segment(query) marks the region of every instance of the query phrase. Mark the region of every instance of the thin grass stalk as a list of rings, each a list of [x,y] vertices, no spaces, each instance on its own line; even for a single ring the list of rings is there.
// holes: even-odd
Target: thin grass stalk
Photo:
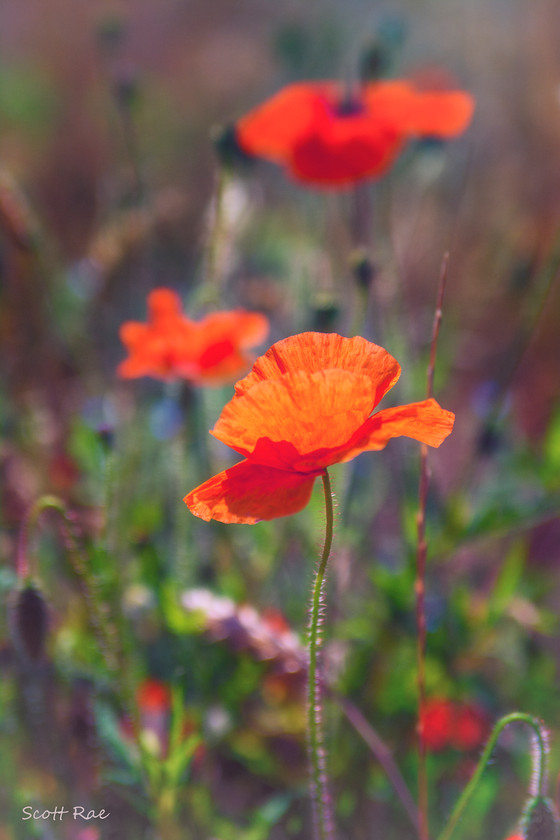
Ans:
[[[308,647],[308,699],[307,730],[310,767],[310,788],[313,812],[314,832],[314,840],[335,840],[335,831],[326,765],[327,761],[322,722],[322,704],[319,654],[322,641],[322,627],[325,613],[324,598],[327,565],[332,544],[334,517],[331,484],[328,472],[326,468],[322,476],[326,511],[326,530],[323,551],[317,570],[313,587],[310,616]]]
[[[428,449],[426,444],[421,444],[419,492],[419,501],[417,519],[417,549],[415,591],[416,599],[417,655],[418,717],[418,832],[419,840],[429,840],[429,807],[427,765],[427,747],[423,729],[424,714],[426,699],[425,673],[426,640],[425,585],[425,574],[427,554],[426,523],[426,510],[429,482]],[[437,345],[442,317],[442,308],[447,276],[449,254],[445,253],[440,273],[436,308],[433,326],[429,362],[427,370],[427,398],[432,398]]]
[[[348,720],[369,748],[383,769],[395,791],[414,828],[418,831],[419,827],[418,810],[416,804],[398,767],[389,748],[357,707],[348,699],[331,690],[329,694],[341,709]]]
[[[200,302],[211,307],[219,306],[223,297],[223,267],[220,263],[221,252],[224,236],[225,213],[224,202],[226,192],[230,179],[230,174],[225,166],[219,166],[216,173],[213,203],[210,209],[211,214],[209,231],[203,258],[203,284],[200,291]]]

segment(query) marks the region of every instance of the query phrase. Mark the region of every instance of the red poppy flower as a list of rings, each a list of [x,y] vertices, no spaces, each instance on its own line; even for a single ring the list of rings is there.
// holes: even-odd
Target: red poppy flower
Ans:
[[[244,351],[263,341],[268,333],[269,326],[267,318],[261,314],[239,310],[210,313],[197,323],[182,313],[180,297],[170,289],[160,288],[151,292],[148,297],[148,323],[130,322],[122,324],[120,336],[129,353],[129,357],[120,364],[116,372],[123,378],[132,378],[148,376],[164,379],[184,378],[199,384],[216,384],[233,381],[249,367],[251,360]]]
[[[452,743],[457,749],[467,751],[478,748],[484,741],[489,732],[489,728],[487,716],[481,709],[474,705],[469,704],[459,705],[456,709],[455,716],[454,729],[452,737]]]
[[[366,84],[352,92],[335,82],[304,82],[291,84],[238,121],[236,128],[237,142],[244,152],[269,159],[286,167],[293,177],[308,184],[327,187],[340,187],[354,183],[362,178],[379,176],[387,170],[408,140],[414,137],[435,137],[446,139],[462,133],[470,122],[474,108],[474,99],[466,92],[446,90],[419,90],[409,81],[382,81]]]
[[[447,700],[433,699],[435,700],[428,701],[424,707],[420,723],[424,742],[428,750],[436,752],[446,748],[449,744],[452,736],[454,723],[454,711],[453,704]]]
[[[139,686],[137,692],[137,700],[140,711],[144,714],[162,714],[168,712],[171,707],[171,693],[169,688],[165,683],[153,678],[146,678]]]
[[[330,465],[347,461],[364,451],[382,449],[392,437],[404,435],[437,447],[452,430],[454,415],[442,409],[433,399],[372,413],[384,395],[397,382],[401,368],[388,351],[359,337],[344,338],[339,335],[308,332],[279,341],[256,361],[250,374],[236,384],[236,395],[225,407],[211,434],[244,456],[244,460],[207,481],[186,496],[185,501],[194,514],[206,520],[214,519],[229,523],[253,523],[295,513],[307,505],[315,479]]]
[[[435,752],[450,747],[463,751],[468,751],[479,747],[488,734],[488,719],[482,710],[473,704],[460,704],[444,699],[435,698],[427,702],[424,709],[421,722],[424,741],[428,749]]]

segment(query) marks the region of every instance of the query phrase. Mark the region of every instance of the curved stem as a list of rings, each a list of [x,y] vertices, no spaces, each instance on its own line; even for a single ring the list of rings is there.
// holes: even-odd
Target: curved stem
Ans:
[[[17,574],[21,581],[36,576],[36,560],[30,561],[28,546],[30,533],[37,523],[41,514],[48,509],[58,514],[61,527],[60,532],[70,562],[75,572],[82,582],[90,621],[98,642],[107,667],[111,674],[117,674],[122,682],[127,669],[122,668],[124,656],[119,641],[119,635],[108,620],[107,609],[100,595],[86,557],[81,547],[79,538],[75,532],[75,523],[72,515],[64,502],[56,496],[47,494],[42,496],[36,501],[28,512],[20,530],[17,551]]]
[[[527,714],[515,712],[500,719],[495,726],[474,772],[457,803],[447,825],[439,836],[437,840],[449,840],[473,794],[480,780],[499,737],[504,728],[512,723],[522,722],[531,728],[534,735],[537,755],[533,754],[534,765],[531,783],[531,794],[538,796],[545,796],[547,769],[547,738],[546,731],[539,720]]]
[[[324,615],[324,590],[327,564],[332,546],[334,516],[330,478],[326,469],[322,476],[326,511],[326,532],[322,556],[316,573],[312,596],[309,632],[308,697],[308,711],[307,728],[311,778],[311,796],[313,808],[315,840],[331,840],[334,836],[334,825],[326,769],[326,753],[323,741],[322,720],[321,683],[319,676],[319,651],[322,641],[322,626]]]
[[[16,554],[16,571],[19,579],[24,581],[28,578],[33,577],[35,573],[29,558],[29,548],[28,548],[30,532],[35,526],[42,512],[49,509],[54,510],[63,516],[66,511],[64,503],[57,497],[53,495],[44,495],[37,499],[27,512],[22,523],[18,538]]]

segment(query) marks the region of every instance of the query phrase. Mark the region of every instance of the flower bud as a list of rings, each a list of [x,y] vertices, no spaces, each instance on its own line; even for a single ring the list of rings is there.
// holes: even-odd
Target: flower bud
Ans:
[[[246,152],[240,145],[238,141],[236,129],[234,125],[229,125],[215,128],[212,133],[212,138],[215,150],[221,164],[228,169],[246,168],[254,162],[254,156]]]
[[[34,662],[38,662],[44,659],[49,620],[47,605],[40,591],[30,583],[17,593],[12,615],[12,635],[16,649],[28,659]]]
[[[357,249],[351,256],[351,269],[355,280],[359,288],[368,289],[375,278],[376,274],[376,268],[366,251],[363,249]]]
[[[559,821],[553,804],[549,799],[539,796],[529,800],[524,812],[523,821],[522,837],[526,840],[558,840],[559,834]]]

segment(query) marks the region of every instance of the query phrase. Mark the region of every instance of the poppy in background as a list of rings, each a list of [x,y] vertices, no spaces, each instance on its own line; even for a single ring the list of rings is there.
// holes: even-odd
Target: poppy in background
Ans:
[[[308,185],[334,188],[348,186],[364,178],[381,176],[392,164],[406,142],[414,138],[432,138],[449,139],[462,133],[469,125],[474,109],[474,100],[468,93],[454,90],[419,90],[411,81],[391,80],[368,83],[351,89],[335,82],[302,82],[289,85],[239,120],[236,125],[236,141],[243,152],[268,159],[285,167],[294,178]]]
[[[171,692],[168,686],[164,683],[153,678],[148,678],[139,684],[137,692],[137,703],[141,714],[163,714],[169,712],[171,708]]]
[[[165,288],[157,288],[148,295],[148,323],[126,322],[121,326],[120,337],[130,356],[118,366],[117,373],[122,378],[134,378],[148,376],[168,380],[183,378],[200,385],[217,385],[233,381],[248,369],[252,360],[245,350],[261,343],[267,336],[269,328],[268,320],[263,314],[238,310],[210,313],[196,323],[183,313],[179,296],[172,290]]]
[[[250,374],[236,384],[235,396],[224,408],[211,434],[243,456],[243,461],[215,476],[188,494],[184,500],[194,514],[205,520],[215,519],[227,523],[253,523],[295,513],[308,503],[315,479],[330,465],[350,460],[364,451],[383,449],[391,438],[404,435],[433,446],[439,446],[452,430],[455,415],[443,409],[433,399],[371,413],[400,376],[400,366],[387,351],[361,337],[345,338],[335,334],[307,332],[278,342],[256,361]]]
[[[464,704],[456,703],[446,699],[432,699],[426,703],[422,716],[421,723],[424,740],[428,749],[435,752],[451,747],[461,751],[468,751],[478,748],[484,741],[489,731],[488,720],[484,712],[473,704]]]

